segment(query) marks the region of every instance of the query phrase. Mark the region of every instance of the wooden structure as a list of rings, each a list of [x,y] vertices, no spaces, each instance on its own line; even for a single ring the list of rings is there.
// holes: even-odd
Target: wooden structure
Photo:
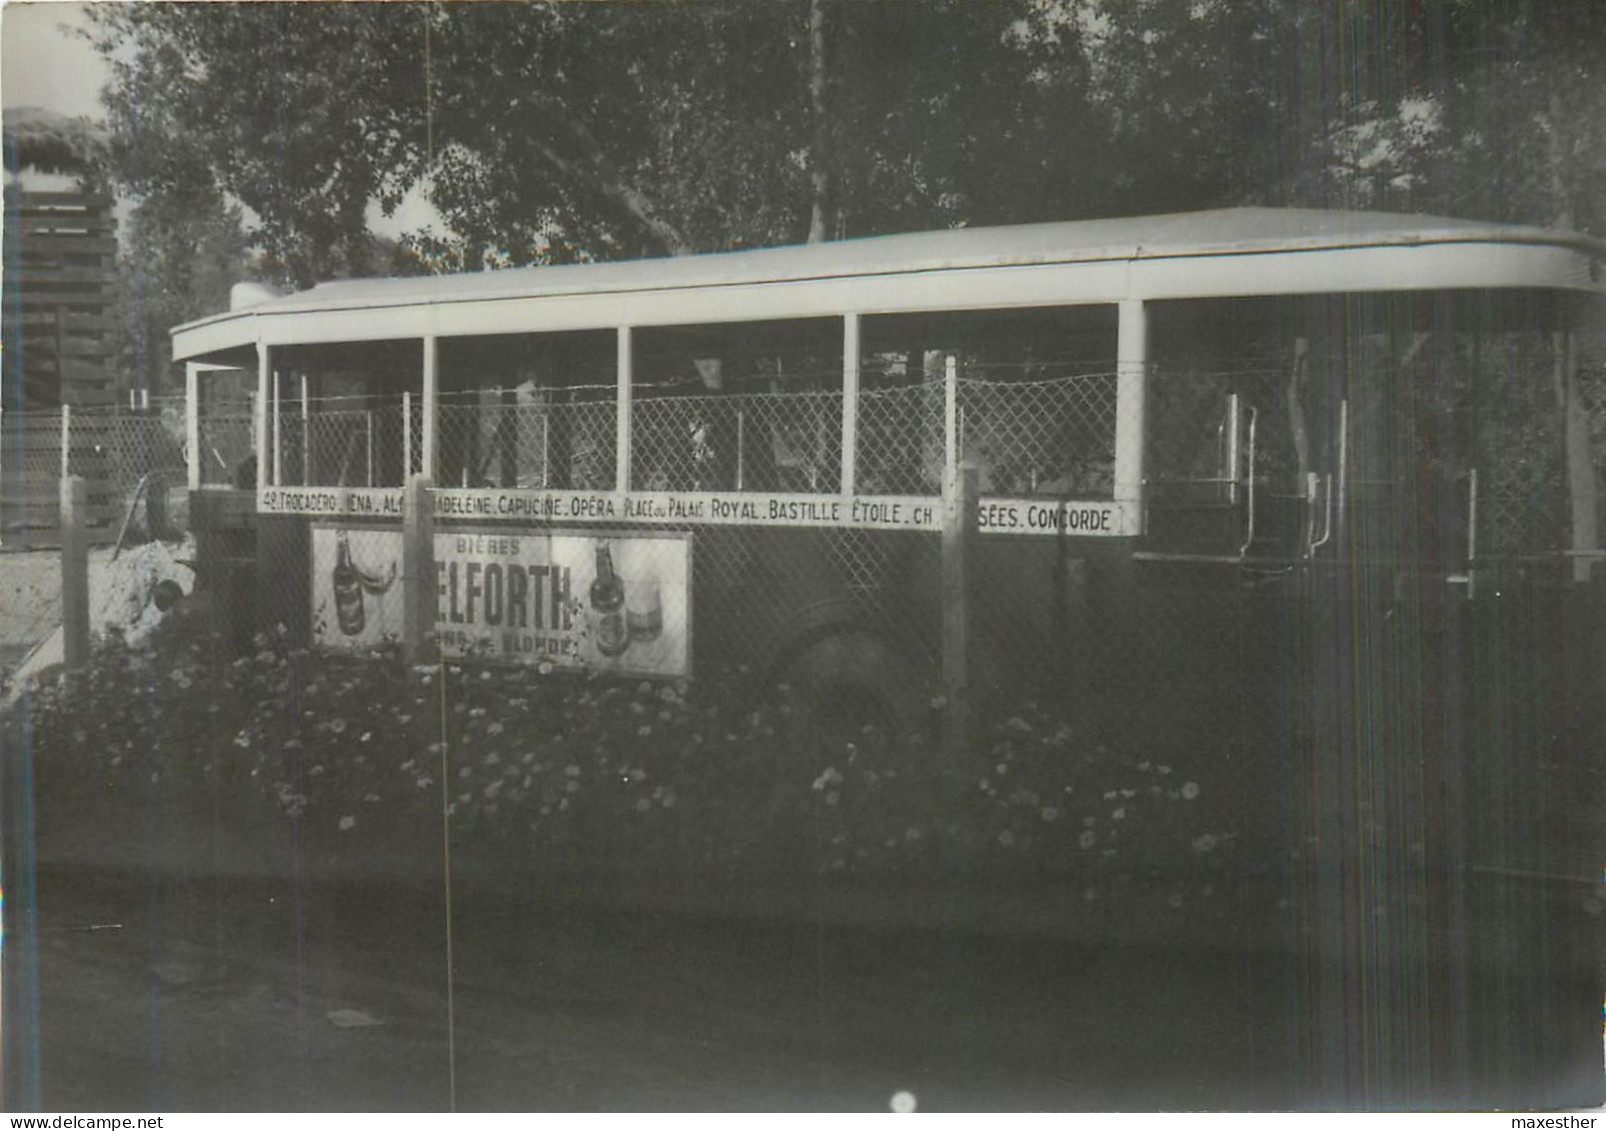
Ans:
[[[69,429],[62,427],[62,410],[109,408],[114,400],[109,362],[117,247],[112,198],[78,192],[32,192],[11,183],[5,188],[4,353],[3,435],[0,439],[0,534],[9,548],[56,544],[60,477],[69,470],[87,480],[87,537],[98,542],[114,535],[109,433],[115,422],[80,411]]]

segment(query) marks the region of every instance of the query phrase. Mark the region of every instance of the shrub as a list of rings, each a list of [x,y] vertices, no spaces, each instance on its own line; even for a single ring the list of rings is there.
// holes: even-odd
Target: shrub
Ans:
[[[1133,886],[1189,897],[1210,892],[1227,873],[1236,835],[1230,810],[1203,765],[1110,748],[1040,703],[1022,701],[990,723],[966,755],[950,760],[927,738],[899,740],[870,729],[833,749],[813,745],[789,719],[788,695],[755,697],[743,671],[715,672],[694,684],[634,681],[538,669],[448,664],[409,668],[396,653],[330,656],[293,647],[284,633],[258,637],[249,655],[229,656],[212,640],[174,632],[134,649],[113,635],[98,641],[86,671],[64,683],[35,687],[24,704],[42,787],[59,804],[162,792],[173,807],[245,820],[270,811],[332,851],[363,842],[417,844],[448,815],[454,841],[563,867],[648,868],[759,875],[782,871],[888,878],[961,874],[980,879],[1051,879],[1092,900]]]

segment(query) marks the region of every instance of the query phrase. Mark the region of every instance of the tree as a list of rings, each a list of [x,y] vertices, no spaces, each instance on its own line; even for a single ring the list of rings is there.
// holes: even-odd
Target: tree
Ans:
[[[174,325],[227,308],[232,285],[255,274],[238,205],[230,206],[214,191],[201,188],[182,197],[158,195],[146,199],[133,209],[124,224],[123,248],[118,261],[117,319],[113,334],[115,384],[121,388],[144,387],[160,393],[172,367],[169,331]]]
[[[424,22],[388,5],[330,4],[156,4],[91,5],[92,43],[111,63],[112,79],[103,97],[112,138],[108,163],[116,181],[137,200],[218,198],[239,204],[271,273],[298,285],[329,275],[342,263],[359,272],[369,266],[365,214],[370,199],[393,204],[420,173],[425,131]]]
[[[114,177],[138,197],[181,195],[199,184],[238,205],[267,271],[298,287],[334,275],[387,269],[365,233],[372,208],[392,212],[410,191],[427,191],[445,228],[406,239],[411,269],[447,269],[711,250],[926,227],[1202,208],[1247,203],[1421,210],[1550,222],[1560,193],[1580,227],[1600,231],[1601,93],[1601,26],[1580,5],[1432,0],[1416,5],[1277,5],[1258,0],[948,0],[871,4],[834,0],[707,0],[673,4],[118,4],[94,8],[95,44],[115,65],[107,98]]]
[[[1032,0],[940,0],[922,5],[845,3],[840,0],[708,1],[696,4],[109,5],[95,11],[95,46],[115,64],[107,99],[116,178],[137,195],[176,194],[199,182],[239,204],[270,269],[295,285],[374,265],[363,236],[370,206],[392,211],[410,190],[425,186],[448,231],[407,241],[420,267],[459,267],[708,250],[1006,217],[1012,212],[1098,204],[1075,153],[1085,136],[1080,54],[1074,27],[1053,28]]]

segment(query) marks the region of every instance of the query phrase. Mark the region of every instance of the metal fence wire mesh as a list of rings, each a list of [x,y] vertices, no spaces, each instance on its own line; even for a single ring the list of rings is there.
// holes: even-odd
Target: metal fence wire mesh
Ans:
[[[200,481],[205,486],[239,486],[255,478],[255,421],[251,414],[201,415],[199,423],[200,450],[197,457],[200,465]]]
[[[977,467],[982,493],[998,495],[1052,495],[1092,500],[1112,498],[1115,439],[1116,381],[1115,371],[1090,371],[1086,363],[957,364],[957,443],[959,459]],[[940,494],[946,450],[946,394],[944,374],[940,368],[911,376],[908,370],[867,365],[858,402],[858,459],[855,484],[860,494]]]
[[[149,409],[83,408],[51,413],[7,413],[0,441],[0,493],[4,502],[3,526],[9,531],[50,531],[57,526],[61,475],[68,474],[87,479],[91,527],[98,538],[114,534],[121,515],[143,480],[160,481],[171,487],[185,483],[187,471],[182,405],[157,403]]]
[[[280,410],[272,423],[269,477],[272,484],[290,486],[363,487],[399,486],[405,481],[405,466],[419,467],[421,435],[410,436],[418,422],[403,420],[408,407],[403,397],[339,397],[311,399]],[[203,435],[209,422],[202,416]]]
[[[702,490],[835,493],[840,478],[842,401],[840,392],[800,391],[698,395],[677,395],[646,389],[632,405],[632,487],[641,491]]]
[[[1116,429],[1116,377],[1115,372],[1038,377],[1042,367],[996,366],[965,367],[958,382],[958,446],[960,459],[977,467],[982,494],[1019,495],[1044,494],[1090,500],[1112,498]]]
[[[573,386],[550,388],[524,386],[514,389],[486,389],[442,394],[438,422],[438,479],[443,486],[604,490],[614,487],[617,434],[616,389],[612,386]]]

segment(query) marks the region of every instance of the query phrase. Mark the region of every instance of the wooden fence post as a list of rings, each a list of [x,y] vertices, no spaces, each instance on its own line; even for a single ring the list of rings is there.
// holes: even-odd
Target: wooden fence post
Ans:
[[[434,559],[434,534],[432,480],[424,475],[408,476],[403,503],[403,560],[402,565],[404,650],[409,663],[422,664],[434,662],[436,654],[435,628],[436,622],[437,574]]]
[[[942,534],[942,559],[941,568],[943,685],[946,710],[943,739],[945,751],[953,756],[965,752],[970,736],[971,692],[968,665],[970,641],[970,558],[978,527],[978,471],[972,466],[961,466],[953,476],[953,487],[945,501]]]
[[[87,661],[89,653],[89,606],[86,529],[88,497],[86,480],[80,476],[66,476],[61,479],[60,494],[61,573],[63,656],[68,671],[81,669]]]

